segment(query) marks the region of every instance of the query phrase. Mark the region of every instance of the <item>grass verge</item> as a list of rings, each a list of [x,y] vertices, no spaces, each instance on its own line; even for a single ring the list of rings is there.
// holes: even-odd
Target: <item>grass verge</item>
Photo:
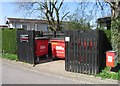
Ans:
[[[1,55],[3,56],[1,57],[6,59],[18,61],[18,56],[16,54],[4,53]]]

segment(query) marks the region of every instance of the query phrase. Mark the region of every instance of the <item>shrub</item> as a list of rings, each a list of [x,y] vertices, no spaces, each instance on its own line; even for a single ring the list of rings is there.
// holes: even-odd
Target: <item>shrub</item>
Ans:
[[[17,51],[17,47],[16,34],[16,29],[2,29],[2,49],[4,53],[16,53]]]
[[[118,80],[120,80],[120,69],[118,72]]]
[[[112,42],[112,46],[113,50],[117,51],[119,60],[119,64],[120,62],[120,17],[119,17],[116,19],[112,20],[111,27],[112,25],[111,30],[111,34]]]
[[[0,52],[2,52],[2,30],[0,30]]]
[[[18,61],[18,58],[16,54],[4,53],[6,54],[2,54],[2,58],[5,58],[10,60],[14,60]]]
[[[103,30],[105,33],[110,43],[111,39],[111,30]]]
[[[120,77],[120,71],[118,72],[112,72],[110,71],[110,67],[106,67],[103,71],[102,69],[102,72],[98,74],[97,75],[97,76],[103,78],[101,79],[106,79],[106,78],[119,80],[120,79],[119,75]]]
[[[96,28],[99,30],[105,31],[104,32],[106,35],[109,41],[111,41],[111,30],[108,30],[102,27]]]

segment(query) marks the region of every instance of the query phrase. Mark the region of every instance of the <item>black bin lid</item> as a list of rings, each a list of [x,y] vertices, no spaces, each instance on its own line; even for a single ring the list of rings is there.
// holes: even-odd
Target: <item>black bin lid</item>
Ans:
[[[46,37],[35,37],[35,40],[48,40],[50,38]]]

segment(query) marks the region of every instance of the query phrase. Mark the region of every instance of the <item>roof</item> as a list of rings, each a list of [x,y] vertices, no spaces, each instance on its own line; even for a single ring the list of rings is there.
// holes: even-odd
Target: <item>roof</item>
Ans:
[[[27,23],[39,23],[48,24],[47,20],[34,19],[30,19],[22,18],[7,18],[10,23],[16,22]]]
[[[99,18],[97,19],[97,23],[107,23],[111,22],[111,17],[105,17],[103,18]]]
[[[9,26],[5,25],[0,25],[0,28],[7,28]]]

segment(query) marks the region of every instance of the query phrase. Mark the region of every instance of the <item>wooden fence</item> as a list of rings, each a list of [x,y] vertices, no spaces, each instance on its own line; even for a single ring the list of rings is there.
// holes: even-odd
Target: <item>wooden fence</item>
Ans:
[[[99,30],[77,30],[71,31],[73,30],[69,31],[71,30],[67,31],[65,31],[65,42],[66,40],[65,44],[66,48],[65,70],[78,73],[92,74],[95,75],[101,71],[105,66],[106,62],[105,53],[106,51],[111,49],[111,46],[107,39],[107,38],[103,31]]]

